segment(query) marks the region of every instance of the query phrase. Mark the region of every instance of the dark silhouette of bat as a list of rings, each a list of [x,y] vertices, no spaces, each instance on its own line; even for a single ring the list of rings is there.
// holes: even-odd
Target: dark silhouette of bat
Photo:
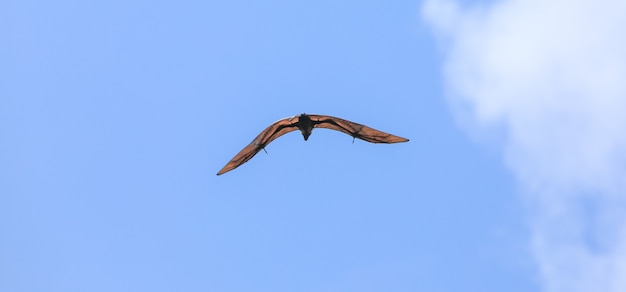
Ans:
[[[306,142],[311,134],[314,128],[326,128],[342,132],[351,136],[362,140],[373,143],[396,143],[409,141],[409,139],[404,138],[387,133],[356,123],[335,117],[322,115],[308,115],[303,113],[302,115],[282,119],[272,124],[260,133],[253,141],[230,160],[216,175],[220,175],[236,168],[249,160],[261,150],[265,148],[268,144],[277,138],[285,134],[296,130],[300,130]]]

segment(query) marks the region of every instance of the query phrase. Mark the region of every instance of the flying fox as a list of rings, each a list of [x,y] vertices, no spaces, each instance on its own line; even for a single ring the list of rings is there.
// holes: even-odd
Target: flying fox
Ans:
[[[260,133],[254,140],[231,159],[216,175],[220,175],[236,168],[248,161],[271,142],[277,138],[285,134],[296,130],[300,130],[305,141],[309,138],[314,128],[324,128],[342,132],[351,136],[362,140],[373,143],[397,143],[410,141],[408,139],[387,133],[353,122],[332,116],[322,115],[309,115],[304,113],[299,115],[282,119],[275,122]]]

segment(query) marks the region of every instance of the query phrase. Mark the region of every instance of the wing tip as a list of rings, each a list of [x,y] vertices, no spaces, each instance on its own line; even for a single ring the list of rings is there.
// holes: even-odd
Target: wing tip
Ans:
[[[409,139],[397,136],[394,136],[394,138],[389,140],[387,143],[399,143],[408,142],[409,140]]]
[[[233,169],[226,169],[226,167],[224,167],[215,175],[219,176],[231,170]]]

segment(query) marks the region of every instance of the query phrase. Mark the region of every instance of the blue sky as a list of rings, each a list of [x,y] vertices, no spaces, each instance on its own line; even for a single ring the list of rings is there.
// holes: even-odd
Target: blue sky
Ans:
[[[449,72],[468,72],[490,62],[462,57],[476,48],[463,45],[473,34],[454,25],[467,21],[485,38],[491,37],[473,18],[481,10],[499,14],[497,4],[456,4],[450,1],[311,1],[303,4],[290,1],[185,1],[181,2],[127,1],[9,1],[0,8],[0,140],[0,291],[484,291],[561,291],[547,271],[561,266],[541,256],[554,247],[538,225],[547,208],[536,208],[535,194],[546,191],[541,182],[568,182],[568,177],[528,176],[525,170],[544,169],[542,165],[523,165],[511,157],[527,157],[529,161],[541,161],[519,136],[500,120],[518,116],[503,104],[489,104],[490,90],[471,92],[466,88],[494,88],[487,77],[478,81]],[[381,145],[367,143],[333,131],[317,128],[306,143],[297,131],[281,137],[244,165],[219,177],[214,174],[265,127],[281,118],[304,112],[337,116],[411,139],[408,143]],[[586,192],[604,191],[591,181],[580,188]],[[605,156],[588,156],[604,170]],[[605,104],[612,105],[624,99],[609,99]],[[615,244],[600,245],[611,252]]]

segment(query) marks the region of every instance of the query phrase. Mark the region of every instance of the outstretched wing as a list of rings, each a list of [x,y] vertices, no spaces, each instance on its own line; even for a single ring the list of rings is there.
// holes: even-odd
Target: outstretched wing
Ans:
[[[313,122],[315,128],[326,128],[342,132],[356,138],[373,143],[396,143],[409,141],[409,139],[397,136],[374,129],[361,124],[330,116],[318,115],[308,115]]]
[[[236,168],[249,160],[254,156],[262,149],[275,139],[285,134],[298,129],[297,124],[299,120],[299,117],[284,118],[274,123],[261,132],[252,142],[243,149],[228,162],[216,175],[220,175]]]

